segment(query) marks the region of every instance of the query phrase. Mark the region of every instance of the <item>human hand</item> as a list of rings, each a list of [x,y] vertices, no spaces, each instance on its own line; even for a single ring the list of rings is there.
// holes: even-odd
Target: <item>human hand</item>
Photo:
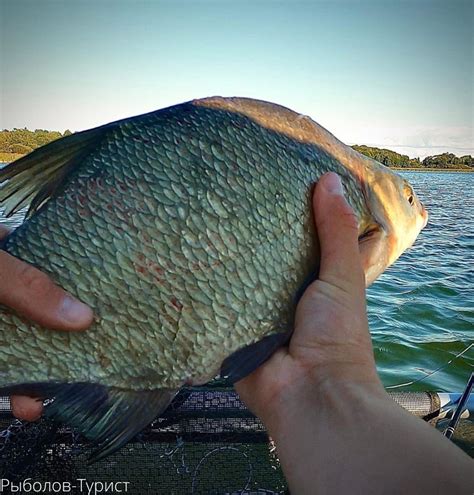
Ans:
[[[287,347],[278,351],[256,371],[236,384],[236,389],[245,403],[263,422],[276,444],[280,462],[291,492],[300,494],[327,493],[397,493],[412,494],[438,492],[473,493],[474,475],[471,458],[433,428],[401,408],[386,393],[377,375],[367,321],[365,301],[365,279],[359,251],[357,222],[351,209],[343,196],[335,174],[325,174],[317,184],[313,200],[315,218],[321,248],[320,278],[307,288],[297,307],[294,333]],[[443,463],[433,471],[432,458],[443,459]]]
[[[2,283],[0,287],[0,304],[7,306],[25,317],[30,319],[43,326],[51,329],[76,331],[86,329],[92,322],[93,314],[90,308],[77,300],[53,283],[49,277],[37,269],[1,250],[0,251],[0,279]],[[11,400],[12,412],[17,418],[32,421],[40,417],[42,410],[42,402],[29,397],[19,396],[13,396]],[[5,237],[10,231],[0,224],[0,239]]]
[[[325,387],[339,383],[345,385],[355,383],[379,392],[384,392],[376,371],[366,313],[365,290],[365,279],[359,252],[357,219],[344,197],[339,179],[335,173],[324,174],[317,184],[313,198],[314,215],[321,248],[321,258],[319,278],[307,288],[297,307],[294,332],[288,346],[277,351],[269,360],[250,375],[236,383],[236,389],[246,405],[269,426],[279,421],[278,414],[288,415],[288,408],[301,403],[301,398],[310,393],[313,397]]]

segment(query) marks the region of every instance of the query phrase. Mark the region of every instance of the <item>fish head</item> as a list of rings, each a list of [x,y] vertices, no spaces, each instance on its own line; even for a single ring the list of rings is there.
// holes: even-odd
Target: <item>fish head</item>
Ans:
[[[370,169],[364,181],[362,181],[369,214],[359,225],[359,245],[366,278],[366,285],[368,286],[407,249],[412,246],[421,230],[426,226],[428,219],[428,213],[410,184],[403,178],[382,165],[374,164]]]

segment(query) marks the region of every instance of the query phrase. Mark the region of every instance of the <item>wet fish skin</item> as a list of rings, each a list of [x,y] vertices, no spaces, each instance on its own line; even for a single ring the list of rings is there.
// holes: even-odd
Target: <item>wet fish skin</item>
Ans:
[[[349,182],[353,179],[328,155],[318,168],[310,169],[296,146],[281,137],[259,129],[237,116],[219,115],[212,109],[193,107],[187,111],[179,108],[122,123],[81,165],[62,194],[8,238],[6,250],[49,273],[58,283],[95,309],[96,322],[86,335],[45,331],[9,313],[2,313],[2,348],[10,347],[9,342],[20,342],[18,352],[1,361],[12,382],[56,380],[97,382],[119,387],[145,389],[160,386],[176,387],[187,381],[206,381],[218,372],[215,354],[221,358],[279,326],[288,326],[294,292],[310,269],[314,248],[308,205],[308,187],[326,170],[337,169]],[[265,157],[272,147],[277,166]],[[278,212],[270,217],[267,204]],[[362,214],[363,204],[354,204]]]
[[[346,195],[357,216],[361,235],[375,225],[385,233],[378,244],[380,254],[370,279],[374,278],[408,246],[398,238],[403,229],[414,239],[422,227],[424,211],[413,192],[416,210],[407,208],[403,181],[380,165],[356,153],[311,120],[276,105],[251,100],[213,98],[186,103],[115,123],[50,144],[43,156],[47,163],[72,148],[43,196],[53,196],[4,242],[4,249],[47,272],[56,282],[93,308],[96,320],[85,334],[48,331],[4,308],[0,313],[0,385],[6,390],[21,390],[45,396],[45,391],[57,396],[56,414],[74,393],[60,384],[84,383],[124,392],[163,391],[168,399],[155,402],[155,415],[182,385],[206,383],[218,373],[224,360],[240,349],[269,336],[287,335],[291,332],[297,290],[318,266],[318,248],[310,211],[311,186],[328,170],[340,174]],[[77,410],[72,419],[85,433],[93,428]],[[396,229],[388,211],[396,211],[404,228]],[[100,433],[91,436],[107,443],[112,440]],[[127,440],[124,435],[117,440],[115,447]],[[253,359],[241,353],[238,360]],[[381,191],[374,193],[376,183]]]

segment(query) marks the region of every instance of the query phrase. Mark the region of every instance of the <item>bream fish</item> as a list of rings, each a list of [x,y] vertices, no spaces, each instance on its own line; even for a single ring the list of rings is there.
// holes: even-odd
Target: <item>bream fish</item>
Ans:
[[[384,166],[344,145],[310,118],[274,104],[250,99],[212,97],[129,118],[65,137],[40,148],[0,170],[0,204],[9,215],[30,204],[27,220],[4,240],[3,249],[48,273],[57,283],[93,308],[96,320],[87,332],[61,332],[44,329],[4,307],[0,310],[0,392],[55,398],[45,409],[45,415],[73,426],[97,443],[96,459],[119,448],[165,409],[183,384],[204,384],[220,373],[234,383],[264,362],[291,334],[296,303],[304,287],[317,276],[319,254],[311,211],[311,187],[323,173],[333,170],[341,176],[345,193],[358,218],[361,253],[368,285],[412,244],[427,220],[427,213],[408,182]]]

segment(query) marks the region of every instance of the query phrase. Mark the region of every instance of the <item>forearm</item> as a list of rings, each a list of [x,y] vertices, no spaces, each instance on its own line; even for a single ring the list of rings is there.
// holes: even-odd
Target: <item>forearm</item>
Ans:
[[[284,412],[272,418],[269,425],[269,431],[276,444],[280,460],[292,494],[347,493],[399,494],[440,493],[472,494],[474,490],[474,463],[469,457],[433,428],[396,405],[381,388],[362,385],[334,385],[327,382],[319,387],[319,392],[302,394],[292,397],[291,403],[280,404]]]

